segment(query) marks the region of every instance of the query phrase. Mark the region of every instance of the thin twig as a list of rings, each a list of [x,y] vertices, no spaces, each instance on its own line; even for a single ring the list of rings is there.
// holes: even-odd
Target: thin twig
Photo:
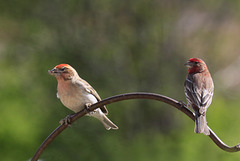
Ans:
[[[149,93],[137,92],[139,93],[130,93],[122,94],[110,97],[103,100],[97,103],[92,105],[88,110],[91,111],[95,110],[97,108],[101,107],[101,106],[125,100],[134,99],[148,99],[160,101],[170,105],[178,109],[184,113],[190,118],[194,121],[195,117],[191,110],[189,110],[183,102],[180,102],[168,97],[159,94]],[[46,147],[65,129],[66,129],[68,125],[63,124],[56,128],[46,139],[41,145],[37,151],[32,159],[32,161],[37,161],[40,156],[43,152]],[[210,132],[209,136],[216,145],[223,150],[229,152],[236,152],[240,151],[240,144],[233,146],[232,147],[227,145],[222,141],[221,141],[215,133],[209,128]],[[70,120],[70,124],[71,124],[78,119],[86,114],[87,110],[83,110],[71,116]]]

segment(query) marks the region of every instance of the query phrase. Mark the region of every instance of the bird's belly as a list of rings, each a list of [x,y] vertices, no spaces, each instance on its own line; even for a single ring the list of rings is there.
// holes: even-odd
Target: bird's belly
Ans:
[[[60,96],[60,99],[64,106],[65,106],[76,113],[77,112],[78,112],[85,108],[85,105],[88,103],[94,104],[94,103],[98,102],[96,98],[91,94],[78,94],[76,95],[64,95]]]

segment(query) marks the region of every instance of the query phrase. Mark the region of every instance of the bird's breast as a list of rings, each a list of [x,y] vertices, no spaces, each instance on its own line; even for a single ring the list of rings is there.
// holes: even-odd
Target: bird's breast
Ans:
[[[91,94],[86,91],[83,87],[76,86],[69,84],[58,84],[58,95],[60,99],[64,106],[65,106],[71,110],[75,112],[78,112],[85,108],[85,104],[87,103],[91,103],[92,104],[98,102],[96,98]]]

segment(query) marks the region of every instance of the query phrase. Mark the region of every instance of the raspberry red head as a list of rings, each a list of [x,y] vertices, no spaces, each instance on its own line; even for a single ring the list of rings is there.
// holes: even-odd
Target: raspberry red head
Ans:
[[[192,62],[196,62],[203,63],[205,62],[201,59],[197,58],[190,58],[189,61]]]
[[[188,72],[189,74],[194,73],[200,73],[208,69],[207,68],[207,67],[205,63],[202,59],[196,58],[190,58],[184,65],[188,67]]]

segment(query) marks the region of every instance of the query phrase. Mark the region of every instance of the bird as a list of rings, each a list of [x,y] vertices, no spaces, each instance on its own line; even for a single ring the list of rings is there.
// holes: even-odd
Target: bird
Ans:
[[[76,113],[84,109],[87,109],[90,105],[98,102],[102,100],[94,88],[86,81],[79,77],[78,73],[77,72],[73,67],[68,64],[59,64],[52,69],[48,70],[49,74],[56,77],[58,83],[57,88],[57,98],[59,98],[63,105]],[[103,107],[98,108],[93,111],[89,112],[85,115],[90,116],[99,119],[97,120],[101,121],[104,126],[107,130],[113,129],[115,130],[119,128],[107,117],[108,111],[105,106],[101,106]],[[64,121],[60,121],[61,124],[67,123],[69,118],[66,118],[62,120]]]
[[[197,133],[202,133],[206,135],[210,135],[210,131],[207,124],[206,115],[207,110],[211,103],[214,92],[214,85],[213,80],[206,64],[202,59],[196,58],[190,58],[184,65],[188,68],[188,72],[184,85],[184,89],[188,106],[191,106],[195,114],[195,127],[194,132]]]

